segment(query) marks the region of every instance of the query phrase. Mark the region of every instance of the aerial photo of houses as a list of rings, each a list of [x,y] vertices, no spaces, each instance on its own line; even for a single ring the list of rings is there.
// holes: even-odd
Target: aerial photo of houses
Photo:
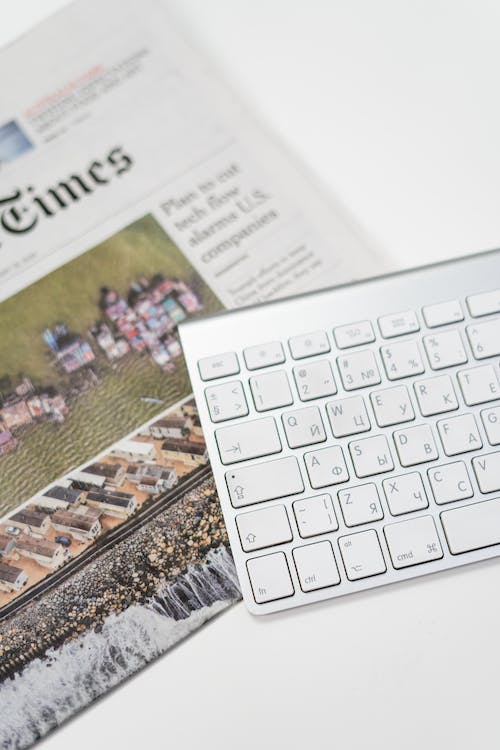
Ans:
[[[0,520],[0,702],[2,706],[0,748],[24,748],[141,667],[240,598],[238,583],[194,401],[189,398],[114,445],[109,450],[52,483]]]
[[[0,747],[6,750],[25,748],[240,598],[239,586],[177,332],[178,324],[189,317],[219,310],[222,305],[153,217],[147,216],[0,304],[0,685]]]
[[[179,485],[184,489],[186,480],[198,469],[198,475],[207,476],[207,454],[194,402],[188,402],[176,410],[166,413],[157,420],[142,428],[139,433],[114,445],[107,454],[100,456],[89,464],[71,472],[21,505],[13,512],[0,520],[0,609],[30,588],[86,551],[101,536],[115,529],[154,501],[165,498],[171,490]]]
[[[13,507],[71,467],[79,464],[190,392],[189,383],[177,334],[177,325],[189,317],[221,309],[221,304],[152,216],[146,216],[24,290],[0,304],[0,473],[0,515]]]

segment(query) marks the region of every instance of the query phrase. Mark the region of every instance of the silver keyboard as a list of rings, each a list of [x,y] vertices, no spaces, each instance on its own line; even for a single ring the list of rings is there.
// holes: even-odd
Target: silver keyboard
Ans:
[[[262,614],[350,593],[500,555],[500,250],[450,262],[201,319],[180,326],[181,337],[245,601],[252,613]]]

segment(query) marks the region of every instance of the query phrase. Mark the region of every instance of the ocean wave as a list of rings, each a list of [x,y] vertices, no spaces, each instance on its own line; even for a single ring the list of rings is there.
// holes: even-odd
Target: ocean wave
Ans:
[[[160,588],[152,601],[145,605],[133,605],[122,613],[108,617],[101,628],[90,631],[56,649],[49,649],[44,658],[32,661],[22,672],[0,684],[0,705],[1,709],[0,746],[1,750],[19,750],[27,747],[82,708],[166,651],[239,598],[239,591],[232,558],[224,547],[210,553],[205,564],[192,567],[172,584]]]

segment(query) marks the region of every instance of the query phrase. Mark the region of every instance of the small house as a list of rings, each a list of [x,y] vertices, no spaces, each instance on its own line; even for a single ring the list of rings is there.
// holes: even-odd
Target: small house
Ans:
[[[51,515],[51,523],[54,529],[66,535],[70,535],[75,539],[81,542],[92,540],[100,533],[101,529],[99,518],[91,517],[77,511],[69,510],[59,510]]]
[[[87,502],[90,507],[98,508],[103,514],[124,519],[126,519],[136,511],[138,506],[137,500],[133,494],[104,489],[98,489],[94,490],[90,490],[87,495]]]
[[[34,510],[29,507],[26,507],[19,510],[11,516],[8,519],[9,524],[29,533],[45,534],[50,527],[50,520],[47,514]]]
[[[155,449],[154,444],[147,442],[136,440],[124,440],[114,447],[111,452],[115,457],[132,462],[142,462],[155,460]]]
[[[1,561],[0,562],[0,590],[7,592],[19,591],[27,584],[28,577],[24,570]]]
[[[150,425],[149,429],[151,436],[155,439],[165,439],[169,438],[178,439],[185,439],[188,437],[191,427],[191,422],[190,418],[176,415],[168,415]]]
[[[66,551],[62,545],[46,540],[37,540],[22,534],[17,541],[16,549],[22,555],[36,561],[40,566],[54,570],[62,566],[67,558]]]
[[[17,447],[17,440],[8,429],[0,430],[0,456],[5,454],[13,450]]]
[[[187,440],[183,440],[167,439],[162,443],[161,450],[163,456],[170,461],[179,461],[192,466],[198,466],[207,463],[207,450],[204,443]]]
[[[126,470],[125,467],[117,463],[112,463],[96,462],[84,468],[84,470],[78,473],[85,478],[89,485],[103,486],[102,482],[118,487],[124,482]]]
[[[177,473],[174,467],[169,467],[165,468],[157,466],[147,467],[142,477],[138,482],[138,490],[151,494],[159,494],[172,488],[177,483],[178,479]]]
[[[77,506],[84,496],[84,494],[82,490],[62,485],[54,485],[37,497],[38,505],[48,509],[65,509]]]
[[[17,398],[7,401],[0,410],[0,418],[3,422],[8,430],[13,430],[30,424],[34,421],[26,402],[22,399]]]

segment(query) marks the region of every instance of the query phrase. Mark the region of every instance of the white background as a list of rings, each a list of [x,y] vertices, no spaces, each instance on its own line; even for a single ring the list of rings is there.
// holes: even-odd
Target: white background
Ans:
[[[207,51],[227,80],[261,119],[323,183],[393,259],[394,266],[407,266],[500,245],[500,98],[500,3],[492,1],[411,0],[168,0],[194,43]],[[461,748],[498,749],[498,675],[500,671],[500,564],[495,561],[275,617],[255,620],[238,605],[50,737],[45,744],[50,750],[122,747],[209,749],[302,748],[351,750]],[[65,2],[61,0],[0,0],[0,43],[7,42]]]

